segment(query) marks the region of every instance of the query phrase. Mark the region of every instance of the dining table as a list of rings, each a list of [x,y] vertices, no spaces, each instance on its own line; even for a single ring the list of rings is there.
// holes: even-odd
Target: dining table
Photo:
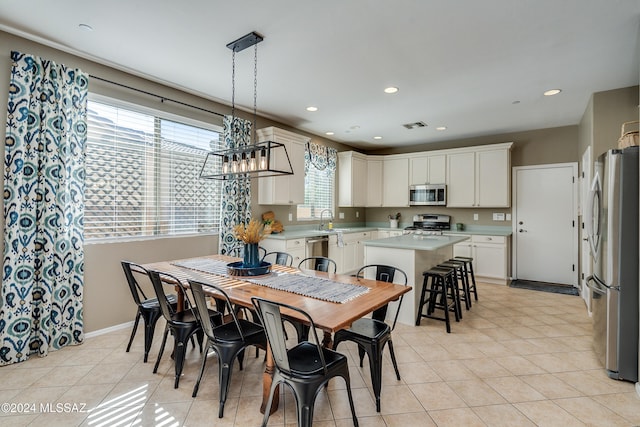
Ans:
[[[354,321],[391,302],[397,300],[404,294],[410,291],[412,287],[358,277],[307,270],[273,264],[268,273],[262,276],[240,276],[226,266],[241,259],[217,254],[208,256],[176,260],[155,262],[142,265],[146,269],[169,274],[179,280],[183,286],[188,287],[188,279],[202,283],[204,291],[211,297],[216,298],[216,291],[206,284],[214,285],[224,290],[233,304],[253,309],[251,297],[258,297],[291,305],[301,309],[310,315],[316,327],[324,332],[323,345],[331,349],[331,337],[334,332],[349,327]],[[266,366],[263,376],[263,396],[260,411],[264,413],[272,381],[274,365],[270,347],[267,346]],[[295,311],[282,313],[293,320],[307,324],[307,320]],[[278,395],[276,392],[269,413],[275,412],[279,406]],[[172,278],[166,278],[167,283],[172,284]],[[321,291],[316,295],[319,286]]]

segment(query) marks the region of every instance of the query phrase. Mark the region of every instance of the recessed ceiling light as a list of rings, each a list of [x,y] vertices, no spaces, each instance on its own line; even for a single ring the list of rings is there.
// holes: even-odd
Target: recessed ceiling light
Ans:
[[[511,103],[514,105],[518,104],[522,101],[516,100]]]
[[[561,89],[552,89],[544,92],[544,95],[547,96],[552,96],[560,93],[561,91]]]
[[[93,29],[90,25],[86,24],[79,24],[78,26],[80,30],[86,31],[88,32],[93,31]]]
[[[333,133],[335,132],[329,131],[325,133],[326,135],[331,136],[335,134]]]
[[[435,128],[437,129],[435,130],[442,131],[443,131],[447,129],[447,127],[445,126],[440,126]]]
[[[310,112],[314,112],[318,110],[318,108],[314,106],[308,106],[310,107],[306,107],[306,110]]]
[[[377,140],[381,140],[383,138],[380,136],[374,136],[373,139]]]
[[[384,89],[384,92],[388,94],[393,94],[398,92],[400,90],[396,87],[395,87],[391,86],[393,87],[388,87]]]
[[[353,125],[355,126],[351,126],[350,129],[352,130],[356,130],[360,128],[360,126],[358,125]]]

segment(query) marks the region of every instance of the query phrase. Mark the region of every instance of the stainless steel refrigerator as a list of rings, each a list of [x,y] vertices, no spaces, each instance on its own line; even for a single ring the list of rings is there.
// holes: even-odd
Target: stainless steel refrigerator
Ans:
[[[591,289],[594,336],[594,348],[608,374],[611,378],[638,382],[638,358],[639,324],[638,226],[639,216],[638,191],[638,147],[631,147],[621,150],[610,150],[599,157],[595,163],[594,178],[591,190],[591,206],[588,212],[592,216],[587,220],[592,257],[594,261],[593,276],[589,278],[589,285]]]

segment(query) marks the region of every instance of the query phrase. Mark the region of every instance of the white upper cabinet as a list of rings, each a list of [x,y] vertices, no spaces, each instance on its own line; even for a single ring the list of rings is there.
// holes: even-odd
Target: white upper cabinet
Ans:
[[[269,140],[285,144],[294,175],[289,175],[260,178],[258,181],[258,198],[259,204],[268,205],[295,205],[304,203],[305,145],[311,139],[307,137],[274,127],[270,127],[257,130],[256,134],[259,141],[265,141]],[[276,150],[275,167],[281,170],[288,170],[289,168],[286,157],[283,153]]]
[[[409,159],[405,157],[385,156],[383,164],[383,206],[388,207],[403,207],[409,205],[409,178],[408,169]]]
[[[364,207],[367,203],[367,192],[368,188],[367,177],[367,159],[366,155],[351,151],[338,153],[338,205],[341,207]]]
[[[381,207],[383,199],[382,189],[383,185],[383,157],[379,156],[367,156],[367,175],[366,198],[366,207]]]
[[[442,184],[446,182],[446,155],[442,154],[440,155],[423,155],[416,157],[411,157],[409,160],[409,174],[410,178],[409,183],[411,185],[428,184]]]
[[[447,207],[510,207],[510,153],[511,143],[506,143],[482,147],[474,147],[474,151],[462,150],[447,154]]]

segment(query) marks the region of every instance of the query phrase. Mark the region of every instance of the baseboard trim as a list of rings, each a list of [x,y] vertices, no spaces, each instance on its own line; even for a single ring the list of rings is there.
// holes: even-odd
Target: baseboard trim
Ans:
[[[132,321],[116,325],[106,328],[86,333],[84,338],[90,338],[102,335],[119,330],[129,328],[133,326],[133,321]]]

